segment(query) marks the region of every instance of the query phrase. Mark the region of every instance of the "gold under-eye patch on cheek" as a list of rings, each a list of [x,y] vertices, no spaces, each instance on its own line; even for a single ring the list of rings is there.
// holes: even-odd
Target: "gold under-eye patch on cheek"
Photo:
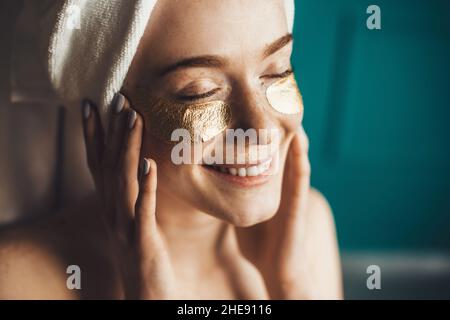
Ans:
[[[191,137],[191,141],[195,143],[205,142],[215,137],[227,128],[231,119],[231,108],[223,101],[212,101],[203,103],[191,104],[185,104],[175,103],[159,98],[153,98],[146,106],[146,115],[153,128],[157,130],[162,137],[171,142],[172,132],[177,129],[186,129],[189,133]]]
[[[294,76],[292,73],[291,75],[276,82],[269,86],[266,90],[266,96],[269,103],[275,110],[281,113],[286,114],[297,114],[303,112],[303,101]]]

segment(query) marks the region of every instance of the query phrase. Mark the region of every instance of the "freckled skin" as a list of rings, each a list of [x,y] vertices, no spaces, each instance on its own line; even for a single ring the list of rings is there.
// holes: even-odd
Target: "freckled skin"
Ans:
[[[326,199],[309,185],[309,162],[307,158],[307,138],[297,130],[304,114],[282,115],[267,104],[266,90],[275,80],[265,76],[282,73],[290,68],[291,42],[266,59],[260,58],[265,47],[288,32],[281,0],[238,0],[158,1],[122,88],[130,103],[115,121],[125,123],[132,107],[139,114],[128,139],[131,148],[130,167],[135,169],[112,171],[100,181],[105,188],[111,188],[120,183],[120,192],[99,198],[100,191],[56,214],[27,225],[3,230],[0,234],[0,299],[29,298],[86,299],[92,298],[195,299],[264,299],[269,298],[292,299],[324,298],[335,299],[342,297],[341,271],[333,217]],[[193,83],[198,93],[214,87],[221,88],[212,99],[226,100],[233,110],[229,128],[277,129],[281,134],[279,145],[281,163],[279,172],[261,187],[245,189],[219,182],[197,165],[175,166],[170,159],[170,150],[141,115],[145,114],[144,106],[136,105],[137,87],[144,85],[152,95],[169,98]],[[192,68],[176,71],[163,78],[158,77],[160,68],[183,58],[206,54],[221,56],[228,63],[220,68]],[[105,203],[116,207],[128,193],[143,195],[150,200],[128,201],[126,209],[113,209],[121,214],[117,229],[127,230],[131,218],[123,213],[128,210],[134,214],[131,221],[138,231],[131,246],[128,233],[114,234],[105,219]],[[83,274],[81,291],[68,290],[66,286],[66,267],[72,264],[79,265]],[[136,178],[137,166],[143,156],[153,160],[148,178],[138,182]],[[94,123],[92,116],[85,123],[85,129]],[[96,181],[95,172],[106,169],[102,166],[92,172]],[[128,186],[127,179],[134,179]]]

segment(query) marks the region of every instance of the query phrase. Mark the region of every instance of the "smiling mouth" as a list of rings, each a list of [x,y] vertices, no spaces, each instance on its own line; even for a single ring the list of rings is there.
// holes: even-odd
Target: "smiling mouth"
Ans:
[[[268,160],[266,160],[258,164],[230,165],[202,165],[203,168],[217,178],[238,187],[245,188],[251,188],[260,186],[269,182],[276,171],[277,164],[276,166],[277,158],[273,157]]]
[[[259,164],[251,165],[241,165],[237,166],[229,165],[204,165],[210,169],[211,169],[227,175],[242,177],[254,177],[267,174],[272,162],[272,158]]]

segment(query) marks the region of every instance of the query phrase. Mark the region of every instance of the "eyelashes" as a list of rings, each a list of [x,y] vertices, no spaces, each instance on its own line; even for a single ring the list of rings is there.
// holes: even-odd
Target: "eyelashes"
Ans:
[[[178,99],[188,101],[193,101],[198,100],[209,97],[213,95],[220,90],[220,88],[216,88],[212,90],[198,95],[186,95],[178,96]]]
[[[264,76],[265,78],[276,79],[285,78],[289,76],[294,73],[294,71],[293,69],[289,69],[279,74],[273,74],[265,76]]]
[[[195,95],[179,95],[177,98],[180,100],[192,102],[193,101],[199,100],[213,96],[216,93],[220,90],[220,88],[216,88],[214,89],[209,91],[201,94]],[[278,74],[271,74],[263,76],[262,77],[262,78],[273,79],[280,79],[285,78],[293,74],[294,72],[293,68]]]

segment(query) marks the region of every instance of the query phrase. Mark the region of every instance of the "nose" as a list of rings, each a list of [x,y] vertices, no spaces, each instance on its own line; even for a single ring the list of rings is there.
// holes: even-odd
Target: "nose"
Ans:
[[[269,144],[272,142],[274,133],[279,131],[279,127],[277,124],[276,118],[270,110],[266,96],[262,90],[255,85],[245,83],[237,86],[233,91],[231,104],[232,112],[232,120],[231,127],[234,129],[241,129],[245,131],[251,129],[255,130],[257,135],[259,144]]]

